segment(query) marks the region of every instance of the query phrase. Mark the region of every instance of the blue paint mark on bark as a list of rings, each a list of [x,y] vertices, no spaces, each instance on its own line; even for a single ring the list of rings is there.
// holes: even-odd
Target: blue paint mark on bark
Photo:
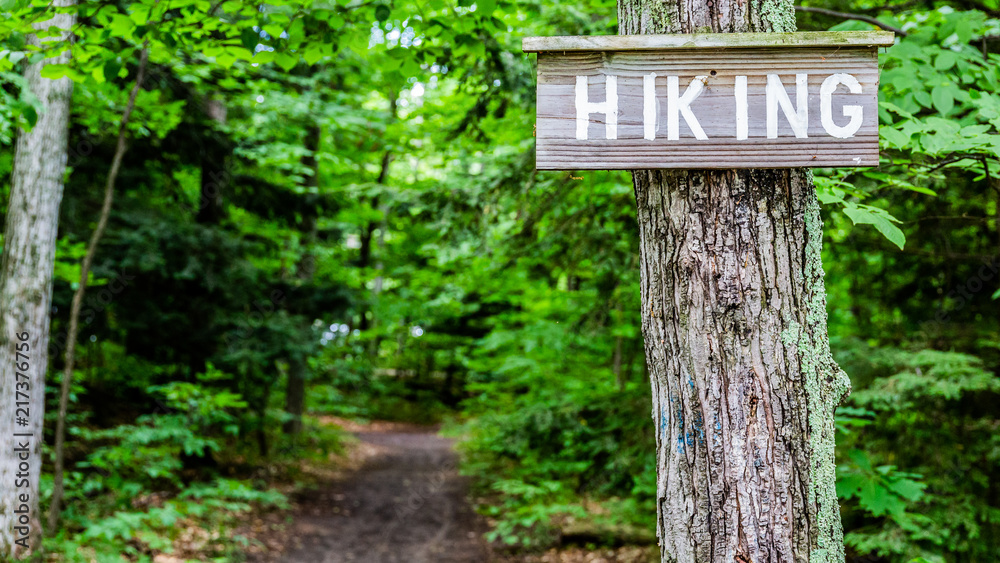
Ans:
[[[699,411],[695,416],[694,426],[698,441],[703,447],[706,443],[705,438],[705,434],[703,426],[703,420],[702,416]]]

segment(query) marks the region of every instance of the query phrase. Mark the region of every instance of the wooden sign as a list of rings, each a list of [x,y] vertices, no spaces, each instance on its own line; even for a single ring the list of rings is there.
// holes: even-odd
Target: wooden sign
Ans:
[[[652,35],[524,38],[523,51],[538,53],[537,76],[536,165],[537,169],[773,168],[808,167],[861,167],[878,165],[877,47],[893,45],[892,32],[811,32],[807,33]]]

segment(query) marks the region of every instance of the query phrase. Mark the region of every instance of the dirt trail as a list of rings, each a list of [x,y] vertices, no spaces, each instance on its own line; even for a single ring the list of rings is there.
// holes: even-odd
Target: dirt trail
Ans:
[[[450,440],[437,436],[432,429],[390,427],[390,429],[363,429],[355,432],[364,447],[371,448],[374,452],[362,468],[340,481],[325,484],[299,502],[293,522],[286,531],[289,544],[285,554],[273,561],[288,563],[478,563],[490,560],[486,546],[481,539],[483,524],[466,499],[466,480],[457,474],[457,459]]]

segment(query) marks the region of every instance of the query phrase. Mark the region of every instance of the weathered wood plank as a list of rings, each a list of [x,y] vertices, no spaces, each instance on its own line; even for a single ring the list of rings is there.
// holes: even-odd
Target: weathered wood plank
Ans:
[[[886,31],[848,31],[844,32],[750,33],[717,34],[713,33],[686,34],[583,36],[525,37],[522,41],[523,52],[562,51],[604,51],[649,50],[703,48],[794,47],[857,46],[891,46],[894,42],[894,33]]]
[[[879,84],[876,48],[850,45],[788,48],[685,48],[666,51],[603,51],[543,52],[538,55],[537,126],[536,168],[546,169],[751,168],[873,166],[878,164],[877,90]]]

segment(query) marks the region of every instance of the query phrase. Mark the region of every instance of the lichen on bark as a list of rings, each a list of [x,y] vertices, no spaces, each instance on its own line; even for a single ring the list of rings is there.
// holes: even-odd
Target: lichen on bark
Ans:
[[[794,32],[797,28],[794,9],[794,2],[790,0],[759,0],[759,10],[750,12],[757,21],[749,27],[755,31],[778,32]]]
[[[816,507],[819,532],[817,547],[809,557],[810,563],[839,563],[845,560],[842,529],[835,486],[835,409],[850,392],[850,380],[833,359],[829,344],[827,324],[826,295],[821,254],[822,242],[822,226],[818,200],[814,194],[809,198],[805,212],[806,234],[805,282],[809,287],[810,296],[807,302],[807,315],[808,329],[800,331],[798,344],[808,401],[809,419],[809,442],[813,463],[810,488],[811,502]],[[810,172],[809,185],[813,184]]]

